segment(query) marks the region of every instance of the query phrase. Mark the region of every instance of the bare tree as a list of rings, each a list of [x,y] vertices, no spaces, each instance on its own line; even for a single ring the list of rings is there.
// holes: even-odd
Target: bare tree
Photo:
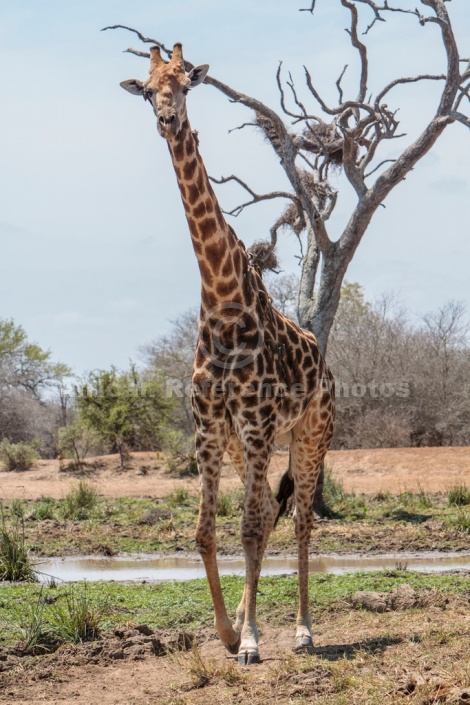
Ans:
[[[338,106],[331,106],[324,101],[314,84],[310,71],[304,66],[306,86],[320,114],[315,113],[301,100],[291,75],[284,81],[280,64],[277,75],[282,113],[277,112],[257,99],[240,92],[211,76],[206,77],[205,82],[221,91],[233,102],[240,103],[254,111],[254,120],[244,125],[255,125],[262,131],[276,153],[292,187],[292,192],[279,191],[259,195],[239,177],[232,175],[214,181],[218,183],[237,182],[248,194],[249,198],[229,213],[235,216],[250,205],[273,198],[289,199],[289,204],[271,228],[271,241],[274,248],[280,227],[289,226],[304,241],[298,301],[298,317],[301,325],[314,333],[324,355],[340,298],[341,286],[348,267],[374,214],[395,186],[403,181],[416,164],[432,147],[448,125],[458,122],[470,128],[470,119],[461,109],[470,99],[470,60],[460,57],[445,0],[420,0],[421,9],[410,10],[391,5],[389,0],[380,3],[369,0],[338,0],[350,16],[349,38],[358,53],[360,69],[357,94],[352,98],[346,97],[341,83],[347,66],[337,80]],[[447,60],[446,71],[439,75],[427,74],[397,78],[386,85],[374,96],[368,94],[369,67],[367,47],[360,38],[359,27],[361,19],[358,5],[365,5],[364,12],[371,13],[363,34],[368,33],[378,21],[384,21],[390,12],[400,12],[416,18],[421,26],[437,25]],[[422,81],[443,82],[435,114],[415,141],[408,145],[396,159],[383,159],[378,155],[385,142],[400,137],[397,112],[387,105],[394,87]],[[337,194],[330,181],[330,172],[333,165],[341,166],[358,199],[339,239],[333,241],[328,232],[328,221],[336,205]],[[156,44],[170,57],[172,52],[162,43],[122,24],[104,29],[124,28],[135,33],[142,42]],[[138,56],[150,56],[144,51],[127,49]],[[307,11],[313,14],[317,0],[313,0]],[[286,126],[285,117],[290,118],[291,124]],[[186,62],[189,71],[193,64]]]
[[[179,413],[179,425],[187,434],[194,433],[194,420],[191,407],[190,393],[194,355],[197,342],[199,310],[191,309],[178,316],[172,323],[172,327],[169,333],[160,336],[155,340],[141,348],[141,357],[149,369],[158,370],[163,376],[163,380],[167,396],[175,400]]]

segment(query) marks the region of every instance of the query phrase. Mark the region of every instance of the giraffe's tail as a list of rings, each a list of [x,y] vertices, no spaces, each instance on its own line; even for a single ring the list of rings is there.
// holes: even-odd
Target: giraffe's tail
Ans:
[[[289,467],[281,478],[275,497],[279,505],[279,509],[274,526],[276,526],[281,516],[286,512],[288,501],[294,491],[294,480],[291,472],[290,463]]]

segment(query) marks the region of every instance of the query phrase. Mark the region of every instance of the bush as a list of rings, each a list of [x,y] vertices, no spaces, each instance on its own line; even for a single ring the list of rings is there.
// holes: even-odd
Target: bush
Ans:
[[[166,503],[169,507],[176,508],[180,507],[182,505],[188,505],[189,499],[189,493],[187,489],[183,488],[178,488],[171,493],[168,497]]]
[[[55,519],[55,501],[52,497],[42,496],[37,504],[31,513],[31,517],[39,521]]]
[[[95,508],[98,501],[98,493],[94,486],[83,480],[66,495],[64,503],[64,517],[72,519],[84,519],[88,518],[90,511]]]
[[[50,622],[62,641],[76,643],[93,640],[98,638],[105,611],[104,604],[94,604],[87,590],[86,581],[82,587],[72,586],[67,590],[63,603],[58,599],[51,609]]]
[[[84,586],[72,586],[64,593],[59,596],[53,605],[49,605],[43,595],[43,589],[41,589],[37,602],[32,606],[27,620],[21,625],[24,637],[24,650],[34,654],[55,651],[61,644],[69,642],[76,643],[94,640],[99,636],[101,626],[106,610],[104,603],[93,603],[85,582]]]
[[[7,439],[3,439],[0,443],[0,460],[4,462],[8,471],[21,471],[31,469],[35,461],[39,459],[36,443],[27,443],[25,442],[13,443]]]
[[[448,501],[449,505],[454,506],[462,506],[470,504],[470,490],[465,483],[461,483],[463,484],[453,486],[449,489],[447,493]]]
[[[58,449],[61,457],[72,458],[71,466],[80,469],[83,467],[84,460],[89,453],[102,448],[99,435],[95,430],[86,426],[80,419],[76,419],[74,422],[58,430]]]
[[[176,474],[181,477],[198,475],[198,470],[194,445],[194,437],[188,437],[183,431],[166,426],[162,431],[162,450],[168,454],[167,461],[167,466],[168,472]]]
[[[220,492],[218,496],[217,505],[217,516],[226,517],[232,516],[235,512],[235,509],[232,494],[225,494],[224,492]]]
[[[32,566],[29,556],[28,550],[25,543],[23,523],[17,518],[13,523],[12,527],[8,528],[3,518],[2,525],[0,532],[0,580],[16,582],[35,582],[37,578]]]

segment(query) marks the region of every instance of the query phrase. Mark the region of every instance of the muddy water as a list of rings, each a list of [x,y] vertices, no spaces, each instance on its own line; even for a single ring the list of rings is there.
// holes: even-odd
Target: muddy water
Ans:
[[[93,556],[43,559],[35,568],[42,573],[42,579],[47,581],[49,575],[64,581],[76,581],[85,579],[89,581],[168,581],[173,580],[182,581],[206,577],[201,559],[195,556],[151,556],[140,555],[134,556],[106,558]],[[429,554],[398,554],[379,556],[346,555],[338,556],[319,556],[310,560],[309,565],[310,573],[332,573],[337,574],[358,571],[367,571],[398,567],[406,565],[407,569],[429,572],[470,569],[470,554],[431,553]],[[266,557],[263,562],[262,575],[274,575],[294,573],[298,569],[295,557]],[[218,562],[220,575],[244,575],[244,560],[239,557],[221,557]]]

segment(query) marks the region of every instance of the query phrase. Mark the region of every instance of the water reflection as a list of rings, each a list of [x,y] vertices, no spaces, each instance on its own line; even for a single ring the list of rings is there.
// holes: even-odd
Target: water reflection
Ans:
[[[45,559],[36,566],[37,570],[64,581],[86,580],[91,581],[103,580],[128,581],[182,581],[206,577],[201,559],[195,556],[148,556],[116,557],[110,558],[91,556],[87,557],[55,558]],[[406,565],[408,569],[429,572],[437,572],[460,569],[470,569],[470,554],[438,554],[434,553],[417,556],[404,554],[381,556],[320,556],[310,559],[309,564],[310,573],[332,573],[337,574],[358,571],[369,571]],[[262,575],[275,575],[293,573],[297,571],[297,560],[293,557],[274,557],[264,558],[262,570]],[[220,575],[244,575],[244,560],[239,557],[221,557],[218,562]]]

